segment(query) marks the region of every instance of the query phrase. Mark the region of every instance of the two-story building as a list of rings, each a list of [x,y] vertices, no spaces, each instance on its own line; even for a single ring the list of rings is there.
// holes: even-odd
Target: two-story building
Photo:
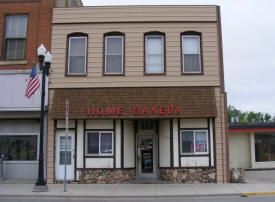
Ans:
[[[33,96],[29,99],[25,96],[25,92],[33,64],[37,59],[36,49],[42,42],[49,50],[50,46],[51,21],[52,17],[53,0],[1,0],[0,3],[0,89],[1,96],[0,103],[0,153],[4,161],[4,179],[36,179],[38,172],[38,162],[40,130],[40,89],[37,90]],[[46,134],[44,137],[46,143]],[[37,71],[39,74],[39,67]]]
[[[40,131],[40,101],[41,103],[40,87],[30,99],[25,96],[25,92],[28,82],[33,64],[37,59],[37,47],[42,43],[50,50],[51,40],[52,7],[57,6],[73,6],[80,5],[79,2],[75,3],[71,0],[67,2],[59,0],[0,0],[0,92],[1,96],[0,103],[0,154],[4,161],[4,179],[36,179],[38,171],[38,159]],[[45,114],[45,123],[44,142],[46,143],[46,137],[47,131],[46,127],[47,123],[47,111]],[[37,72],[40,78],[40,72],[37,64]],[[47,81],[46,83],[46,98],[47,96]],[[46,154],[46,144],[43,147]],[[46,109],[47,107],[47,98],[46,100]]]
[[[47,154],[47,183],[57,183],[64,180],[64,165],[67,164],[67,179],[81,183],[119,183],[140,179],[158,179],[178,183],[202,183],[213,182],[224,183],[228,182],[228,160],[226,110],[226,94],[224,90],[224,84],[220,8],[216,6],[107,6],[105,7],[58,8],[53,9],[52,40],[51,51],[54,59],[49,84],[49,108]],[[66,100],[69,101],[69,128],[67,148],[65,153],[66,138],[65,119]]]

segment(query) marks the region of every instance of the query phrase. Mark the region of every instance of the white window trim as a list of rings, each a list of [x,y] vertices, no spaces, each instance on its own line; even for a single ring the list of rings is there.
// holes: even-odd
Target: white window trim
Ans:
[[[27,34],[28,30],[29,16],[28,14],[13,14],[11,15],[6,15],[5,18],[5,25],[4,23],[5,28],[4,33],[4,37],[3,41],[4,45],[3,56],[4,60],[9,61],[18,60],[22,60],[26,59],[27,43]],[[27,17],[26,30],[25,37],[6,37],[6,30],[7,26],[6,21],[8,16],[25,16]],[[25,40],[25,44],[24,57],[19,59],[6,59],[6,41],[9,40],[15,40],[17,39],[21,39]]]
[[[113,156],[114,154],[114,132],[112,131],[87,131],[85,137],[85,156]],[[99,153],[97,154],[89,154],[88,151],[88,134],[90,133],[98,133],[99,135]],[[111,133],[112,135],[112,153],[106,153],[108,154],[102,153],[101,152],[101,133]]]
[[[201,49],[200,45],[201,41],[200,36],[196,35],[182,35],[182,42],[181,46],[182,50],[182,72],[185,74],[198,74],[202,73],[201,60]],[[186,72],[184,69],[184,51],[183,42],[184,38],[192,38],[190,37],[195,38],[193,37],[198,38],[199,44],[198,42],[199,58],[199,64],[200,70],[198,71],[194,71],[190,72],[192,71]]]
[[[123,66],[124,68],[124,36],[122,35],[118,36],[105,36],[105,45],[104,62],[105,60],[104,65],[104,74],[109,75],[114,75],[112,74],[119,75],[120,75],[124,73]],[[121,65],[122,63],[121,68],[121,72],[108,72],[106,71],[107,67],[107,55],[115,55],[119,56],[121,55],[121,61],[122,59]],[[121,43],[122,47],[122,54],[111,54],[107,54],[107,43],[108,45],[107,40],[109,38],[121,38],[122,44]]]
[[[13,162],[35,162],[39,160],[39,156],[40,146],[39,141],[40,143],[40,137],[39,133],[0,133],[0,136],[37,136],[37,151],[36,160],[29,160],[31,161],[25,160],[14,160],[8,161],[10,160],[6,160],[4,161]]]
[[[70,37],[69,37],[68,58],[68,70],[67,74],[70,75],[85,75],[86,73],[87,63],[86,65],[87,61],[87,38],[86,36],[82,36],[76,37],[72,36]],[[77,38],[81,39],[85,39],[85,62],[84,69],[84,73],[70,73],[70,56],[71,40],[72,38],[77,39]]]
[[[180,151],[181,155],[194,155],[209,154],[209,144],[208,131],[206,130],[180,130]],[[193,136],[194,146],[193,144],[194,148],[193,147],[194,151],[193,153],[183,153],[182,150],[182,131],[186,131],[193,132]],[[207,152],[194,152],[196,151],[195,148],[196,150],[195,137],[195,133],[197,133],[198,132],[204,132],[206,133],[207,141]]]
[[[145,55],[146,59],[145,64],[145,73],[148,74],[163,74],[164,72],[164,36],[162,35],[146,35],[145,38]],[[162,41],[162,68],[161,66],[162,70],[161,72],[148,72],[147,68],[148,64],[147,65],[148,51],[147,42],[148,38],[158,38],[161,37]]]

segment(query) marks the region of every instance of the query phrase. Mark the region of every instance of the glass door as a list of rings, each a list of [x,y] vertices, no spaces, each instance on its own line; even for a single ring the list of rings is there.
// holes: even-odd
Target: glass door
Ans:
[[[157,170],[157,153],[156,155],[157,150],[156,137],[151,135],[138,135],[137,137],[138,139],[137,144],[138,142],[137,149],[137,163],[138,169],[137,167],[138,173],[137,172],[138,178],[156,178],[157,176],[156,172]]]
[[[69,132],[67,139],[67,153],[66,150],[66,133],[64,132],[58,132],[56,135],[56,180],[64,180],[64,176],[65,162],[67,167],[67,174],[66,176],[67,180],[74,180],[74,167],[75,169],[74,162],[74,149],[75,145],[74,134],[71,132]],[[65,154],[66,156],[66,162],[65,161]]]

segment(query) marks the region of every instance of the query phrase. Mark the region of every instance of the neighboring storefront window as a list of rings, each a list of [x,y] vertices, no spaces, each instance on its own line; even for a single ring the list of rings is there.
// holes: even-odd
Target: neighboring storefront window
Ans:
[[[14,136],[8,135],[10,136],[0,136],[0,154],[4,155],[4,159],[7,160],[14,160],[18,161],[23,160],[21,161],[32,160],[37,160],[37,135],[19,136]]]
[[[92,131],[94,132],[88,132],[86,135],[86,155],[112,155],[113,153],[113,132],[105,132],[107,131],[102,132],[96,131]]]
[[[180,134],[181,134],[181,154],[207,154],[208,152],[208,136],[207,131],[202,131],[182,130]]]
[[[255,139],[255,156],[256,162],[262,162],[271,161],[275,161],[275,134],[256,134],[254,135]]]

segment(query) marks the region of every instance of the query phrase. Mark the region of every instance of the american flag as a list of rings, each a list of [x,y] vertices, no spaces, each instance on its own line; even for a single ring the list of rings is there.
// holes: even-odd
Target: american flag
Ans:
[[[39,90],[40,85],[40,81],[38,76],[36,72],[36,68],[35,63],[32,68],[32,69],[29,79],[28,84],[26,88],[25,96],[29,99],[37,90],[38,88]]]

